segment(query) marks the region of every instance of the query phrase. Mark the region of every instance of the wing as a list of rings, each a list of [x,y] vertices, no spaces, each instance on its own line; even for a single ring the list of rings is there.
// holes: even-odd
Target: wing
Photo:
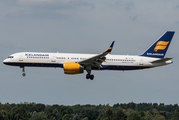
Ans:
[[[101,54],[95,56],[79,62],[78,63],[84,66],[88,66],[89,65],[93,67],[98,67],[99,69],[103,61],[104,62],[106,58],[105,56],[111,52],[115,41],[113,41],[111,45],[108,49],[108,50],[104,52]]]

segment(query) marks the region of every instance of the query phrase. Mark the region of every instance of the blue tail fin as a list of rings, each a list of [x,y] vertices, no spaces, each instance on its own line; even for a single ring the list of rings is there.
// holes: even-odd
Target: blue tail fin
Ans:
[[[165,55],[170,44],[172,39],[175,32],[173,31],[168,31],[162,35],[151,47],[144,52],[141,56],[149,57],[160,58],[164,58]]]

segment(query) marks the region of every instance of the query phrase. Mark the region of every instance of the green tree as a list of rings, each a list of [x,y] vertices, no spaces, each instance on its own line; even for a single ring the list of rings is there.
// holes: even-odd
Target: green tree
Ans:
[[[163,111],[164,111],[165,107],[164,109],[165,106],[164,103],[160,103],[158,107],[158,110]]]
[[[16,105],[12,110],[12,119],[14,120],[18,120],[22,119],[23,120],[27,120],[27,113],[23,106],[22,105],[19,109]]]
[[[156,109],[153,109],[152,111],[154,115],[158,115],[159,113],[160,112]]]
[[[35,114],[34,113],[33,117],[30,118],[30,120],[48,120],[47,115],[44,114],[44,112],[40,112]]]
[[[140,119],[141,120],[152,120],[153,117],[148,115],[145,116]]]
[[[66,114],[62,117],[62,120],[70,120],[71,116],[72,115]]]
[[[117,104],[115,104],[114,103],[113,108],[118,107],[120,106],[118,102]]]
[[[127,104],[128,108],[130,108],[134,110],[136,105],[134,102],[129,103]]]
[[[35,105],[36,109],[37,112],[41,112],[45,110],[45,105],[43,104],[37,104]]]
[[[128,120],[140,120],[141,118],[141,117],[137,112],[133,112],[129,117]]]
[[[177,111],[176,109],[172,119],[175,120],[179,120],[179,109],[177,109]]]
[[[166,112],[166,118],[167,120],[172,118],[174,113],[175,112]]]
[[[9,120],[9,116],[8,118],[9,115],[7,114],[9,113],[4,110],[0,110],[0,120]]]
[[[69,106],[66,110],[67,115],[68,114],[72,114],[73,113],[73,109],[70,107]]]
[[[171,105],[166,105],[165,108],[166,111],[171,112],[175,110],[173,107],[173,105],[169,104]]]
[[[53,111],[53,116],[54,116],[56,120],[60,120],[60,116],[58,110],[55,108]]]
[[[104,115],[104,117],[109,119],[112,120],[113,116],[113,111],[109,108],[108,108]]]
[[[54,116],[53,112],[53,108],[50,106],[46,106],[45,111],[46,116],[47,114],[48,119],[52,119],[53,115]]]
[[[142,118],[143,117],[145,116],[145,113],[142,111],[140,111],[139,114]]]
[[[103,118],[99,116],[98,116],[96,120],[103,120]]]
[[[157,103],[153,103],[153,108],[159,109],[158,108],[158,104]]]
[[[126,120],[127,119],[127,115],[122,111],[124,110],[118,110],[115,115],[115,119],[118,120]]]
[[[165,117],[161,115],[155,115],[152,120],[165,120]]]
[[[73,120],[80,120],[80,118],[78,114],[76,114],[73,118]]]
[[[88,117],[86,117],[81,120],[88,120]]]
[[[83,109],[81,112],[81,118],[87,117],[88,119],[89,120],[93,120],[97,119],[97,118],[99,114],[99,112],[98,111],[94,109],[95,110],[91,109]]]
[[[11,111],[11,106],[8,104],[6,104],[2,106],[2,109],[5,110],[5,111],[10,113]]]

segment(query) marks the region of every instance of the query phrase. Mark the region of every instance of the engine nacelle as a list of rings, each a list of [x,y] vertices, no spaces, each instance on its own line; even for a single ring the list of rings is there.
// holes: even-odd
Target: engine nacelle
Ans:
[[[84,72],[84,67],[79,64],[80,63],[75,63],[65,62],[63,65],[65,75],[66,74],[79,74]]]

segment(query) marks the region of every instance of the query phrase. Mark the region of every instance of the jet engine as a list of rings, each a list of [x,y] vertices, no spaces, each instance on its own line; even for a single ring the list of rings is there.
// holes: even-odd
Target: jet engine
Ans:
[[[79,74],[84,72],[84,67],[79,64],[80,63],[75,63],[65,62],[63,65],[65,75],[66,74]]]

